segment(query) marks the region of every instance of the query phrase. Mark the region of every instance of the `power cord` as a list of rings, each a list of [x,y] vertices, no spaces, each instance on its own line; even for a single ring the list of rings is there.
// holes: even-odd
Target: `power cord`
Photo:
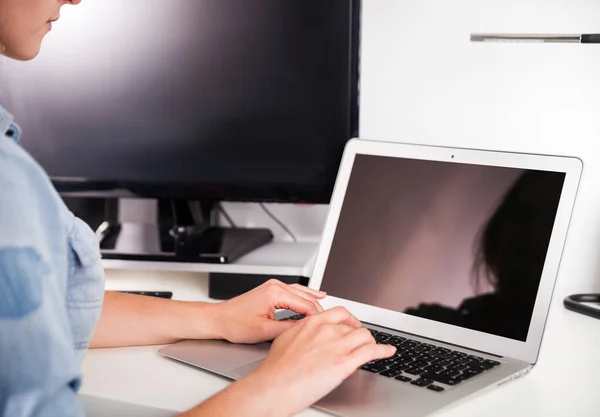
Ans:
[[[298,240],[294,233],[280,220],[263,204],[265,203],[259,203],[259,205],[264,212],[275,222],[292,238],[293,242],[298,242]]]

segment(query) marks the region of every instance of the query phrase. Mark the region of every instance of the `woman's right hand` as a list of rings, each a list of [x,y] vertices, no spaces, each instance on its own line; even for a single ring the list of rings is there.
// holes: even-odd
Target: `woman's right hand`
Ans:
[[[377,344],[368,330],[361,327],[360,322],[345,309],[340,306],[326,311],[308,316],[283,332],[273,343],[267,358],[255,372],[239,380],[195,408],[179,417],[215,417],[241,415],[248,417],[289,417],[312,405],[334,389],[362,365],[372,360],[389,357],[396,353],[393,346]]]
[[[329,393],[365,363],[373,360],[392,356],[396,350],[393,346],[377,344],[368,329],[361,327],[361,323],[349,311],[342,307],[337,307],[321,313],[306,317],[280,335],[273,343],[268,356],[259,369],[249,377],[257,381],[266,391],[267,397],[275,402],[273,406],[283,413],[277,415],[287,416],[292,415],[310,406]]]

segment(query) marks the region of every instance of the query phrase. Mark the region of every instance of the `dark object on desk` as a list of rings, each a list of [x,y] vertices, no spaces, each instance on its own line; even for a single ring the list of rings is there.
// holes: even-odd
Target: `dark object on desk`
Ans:
[[[272,232],[265,228],[256,228],[252,229],[192,226],[181,228],[181,234],[177,236],[175,254],[178,259],[185,262],[219,263],[223,264],[232,262],[252,251],[270,242],[273,238]]]
[[[115,220],[119,207],[107,207],[107,221],[100,230],[100,246],[103,258],[139,261],[209,263],[225,264],[232,262],[273,240],[273,234],[268,228],[221,227],[216,224],[218,205],[212,201],[196,202],[177,200],[159,199],[157,206],[157,214],[156,223],[134,224]],[[113,205],[120,203],[116,200],[112,200]]]
[[[305,286],[308,285],[308,278],[300,276],[282,276],[266,275],[244,274],[209,273],[209,297],[214,299],[223,300],[227,300],[240,295],[274,278],[279,280],[287,284],[293,284],[298,283]]]
[[[596,294],[577,294],[569,296],[564,299],[564,304],[566,308],[570,310],[593,318],[600,319],[600,309],[584,304],[585,303],[600,303],[600,293]]]
[[[141,295],[161,298],[170,299],[172,298],[173,294],[172,292],[162,291],[118,291],[122,293]]]

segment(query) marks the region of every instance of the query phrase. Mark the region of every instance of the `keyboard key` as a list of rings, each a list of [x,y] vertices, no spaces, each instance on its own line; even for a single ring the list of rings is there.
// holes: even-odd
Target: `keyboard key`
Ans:
[[[430,364],[426,361],[425,361],[418,360],[411,364],[415,368],[422,368],[429,365]]]
[[[433,380],[430,379],[420,378],[419,379],[412,381],[411,384],[423,387],[427,386],[433,383]]]
[[[490,365],[486,365],[482,362],[481,362],[474,360],[464,365],[470,369],[476,369],[484,371],[485,370],[492,368],[492,366]]]
[[[463,380],[455,378],[454,378],[450,378],[439,382],[443,383],[447,385],[453,386],[458,384]]]
[[[481,357],[473,355],[471,355],[467,357],[472,360],[476,360],[481,362],[485,360]]]
[[[405,370],[404,372],[408,374],[415,375],[420,375],[423,371],[419,368],[412,367],[410,368]]]
[[[483,364],[486,365],[491,365],[491,367],[495,367],[501,365],[501,363],[497,361],[491,360],[484,360]]]
[[[440,372],[444,370],[444,367],[443,367],[436,365],[431,365],[424,367],[423,370],[432,372],[436,373]]]
[[[375,364],[380,366],[384,366],[386,367],[392,365],[396,363],[394,359],[390,358],[386,358],[388,359],[382,359],[377,361]]]
[[[455,385],[461,382],[461,379],[453,378],[447,375],[443,375],[440,373],[426,372],[422,374],[421,373],[421,378],[430,379],[439,383],[445,384],[448,385]]]
[[[424,354],[420,356],[416,359],[424,361],[429,362],[435,359],[430,355],[428,354]]]
[[[401,374],[401,371],[392,369],[389,369],[379,373],[379,375],[385,376],[388,377],[393,378]]]
[[[392,365],[388,368],[400,371],[405,371],[405,370],[413,368],[412,363],[404,364],[399,363]]]
[[[454,361],[448,361],[449,363],[445,365],[446,369],[465,369],[468,368],[464,365]]]
[[[469,369],[471,368],[464,370],[463,370],[461,376],[460,374],[460,378],[463,380],[466,380],[471,378],[482,373],[483,371],[484,370]]]
[[[443,377],[453,378],[455,375],[456,370],[445,370],[438,373],[438,374]]]
[[[402,376],[396,376],[395,379],[400,381],[403,382],[408,382],[412,381],[412,379],[408,377],[404,376],[400,375]]]
[[[436,385],[431,384],[433,385],[427,385],[427,389],[437,392],[441,392],[445,390],[444,388]]]
[[[385,366],[373,365],[375,364],[371,365],[365,365],[360,368],[362,369],[371,372],[375,373],[379,373],[387,369],[386,368]]]
[[[473,362],[471,361],[473,360],[468,357],[461,359],[455,362],[458,362],[456,363],[466,364],[470,362]]]
[[[456,351],[453,353],[455,357],[462,359],[466,358],[468,356],[467,354],[463,352],[458,352]]]

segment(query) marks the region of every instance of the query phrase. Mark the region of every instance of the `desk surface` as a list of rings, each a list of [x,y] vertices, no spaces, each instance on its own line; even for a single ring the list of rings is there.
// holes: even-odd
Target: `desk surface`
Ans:
[[[565,310],[562,305],[563,291],[559,291],[554,298],[538,363],[529,375],[452,406],[436,414],[445,417],[510,416],[598,416],[600,412],[600,394],[597,387],[597,375],[600,368],[600,321]],[[177,411],[184,411],[205,400],[225,387],[229,382],[225,379],[186,365],[164,358],[157,353],[160,346],[90,350],[83,363],[84,382],[81,393]],[[329,415],[313,409],[308,409],[299,415],[303,417],[312,417]]]

